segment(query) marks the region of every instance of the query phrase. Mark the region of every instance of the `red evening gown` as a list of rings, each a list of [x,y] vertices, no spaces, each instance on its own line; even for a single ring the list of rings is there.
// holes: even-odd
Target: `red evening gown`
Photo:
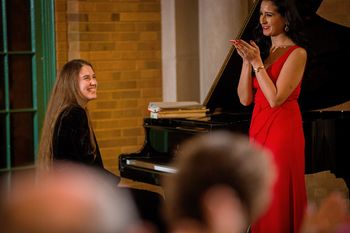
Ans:
[[[304,138],[301,114],[297,100],[299,96],[301,83],[299,83],[297,87],[283,104],[272,109],[261,90],[255,77],[253,83],[256,90],[254,100],[255,104],[249,133],[251,141],[262,145],[271,151],[277,170],[277,180],[273,190],[273,195],[271,205],[265,214],[252,225],[252,233],[295,233],[299,232],[306,205],[306,192],[304,176]],[[271,65],[265,70],[275,84],[283,65],[290,54],[290,53],[299,46],[292,46],[280,57]]]

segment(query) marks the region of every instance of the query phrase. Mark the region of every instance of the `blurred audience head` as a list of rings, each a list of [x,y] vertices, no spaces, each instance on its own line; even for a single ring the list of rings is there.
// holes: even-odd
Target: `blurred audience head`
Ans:
[[[348,198],[344,197],[342,193],[334,192],[321,201],[318,207],[312,202],[309,204],[307,212],[303,221],[301,233],[350,233],[350,217],[349,202]]]
[[[190,232],[203,231],[203,227],[207,232],[244,232],[248,225],[266,210],[271,198],[271,190],[275,177],[275,168],[269,154],[257,146],[252,146],[247,137],[222,131],[217,131],[212,133],[196,136],[181,145],[176,155],[174,165],[178,172],[165,178],[164,183],[164,190],[166,199],[165,212],[170,229],[174,231],[182,227]]]
[[[48,172],[42,173],[29,173],[22,174],[12,177],[11,188],[5,192],[2,190],[1,194],[0,215],[0,224],[3,232],[10,233],[18,233],[22,232],[31,233],[117,233],[140,232],[138,216],[134,205],[126,191],[118,189],[100,174],[96,171],[90,168],[71,164],[58,164],[53,169]]]

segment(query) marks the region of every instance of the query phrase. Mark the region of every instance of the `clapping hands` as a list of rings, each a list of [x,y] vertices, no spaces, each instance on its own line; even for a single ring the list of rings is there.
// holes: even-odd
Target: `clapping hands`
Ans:
[[[242,57],[243,61],[247,61],[248,62],[252,65],[254,66],[254,64],[262,64],[262,61],[260,55],[260,50],[256,43],[253,41],[251,39],[249,43],[243,40],[239,39],[235,40],[230,40],[230,41],[237,50],[238,54]]]

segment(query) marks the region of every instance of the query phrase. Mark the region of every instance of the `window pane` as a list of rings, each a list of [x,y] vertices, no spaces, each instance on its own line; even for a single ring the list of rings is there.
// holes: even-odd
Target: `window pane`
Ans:
[[[32,165],[34,162],[34,151],[33,128],[33,113],[13,113],[11,116],[11,161],[12,166],[19,166]]]
[[[31,59],[31,55],[10,55],[9,58],[9,71],[10,105],[10,109],[27,108],[32,108],[32,76]]]
[[[3,50],[3,27],[2,12],[2,4],[1,4],[0,5],[0,52],[3,52],[4,48]],[[0,0],[0,4],[1,2]]]
[[[6,166],[6,127],[5,114],[0,114],[0,126],[1,124],[0,131],[0,168],[5,168]]]
[[[7,37],[8,44],[8,51],[16,51],[31,50],[30,29],[30,0],[6,0],[7,22],[8,39]]]
[[[4,56],[1,56],[0,54],[0,110],[5,109],[5,88],[4,71]]]

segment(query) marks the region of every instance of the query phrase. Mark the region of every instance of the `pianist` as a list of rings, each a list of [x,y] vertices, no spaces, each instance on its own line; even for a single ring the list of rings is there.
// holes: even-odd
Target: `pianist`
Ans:
[[[114,179],[119,184],[120,178],[107,171],[104,167],[99,149],[93,130],[87,107],[88,102],[97,98],[97,84],[96,75],[92,66],[89,62],[80,59],[76,59],[68,62],[64,65],[55,83],[49,102],[42,130],[38,157],[39,159],[39,168],[49,169],[54,161],[68,161],[86,165],[97,169],[104,172],[108,178]]]

